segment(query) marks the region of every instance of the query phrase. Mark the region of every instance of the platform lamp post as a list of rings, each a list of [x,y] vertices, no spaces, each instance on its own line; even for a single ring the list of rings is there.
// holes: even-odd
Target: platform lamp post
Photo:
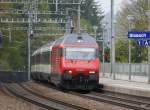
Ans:
[[[111,58],[110,56],[111,62],[110,60],[111,68],[111,76],[113,73],[113,78],[115,81],[115,75],[114,71],[115,67],[114,69],[115,65],[115,41],[114,28],[114,0],[111,0],[111,34],[110,32],[111,36],[110,34],[111,38],[111,53],[110,51],[111,55],[110,53]]]
[[[150,47],[148,47],[148,60],[149,70],[148,79],[148,83],[150,83]],[[148,26],[148,30],[150,33],[150,10],[148,10],[147,9],[146,14],[148,18],[148,24],[149,22]]]
[[[128,53],[129,53],[128,57],[129,69],[129,81],[131,81],[131,41],[129,39],[129,45],[128,49],[129,47]],[[128,27],[128,31],[131,31],[132,29],[132,25],[134,18],[134,16],[133,15],[129,15],[127,16],[128,24],[129,24]]]
[[[78,9],[78,15],[77,28],[77,33],[80,34],[80,28],[81,16],[81,4],[82,0],[79,0]]]
[[[105,36],[106,34],[105,35],[106,28],[105,30],[107,23],[104,23],[102,24],[103,28],[102,38],[103,46],[102,54],[103,64],[103,70],[102,68],[103,72],[103,76],[105,73],[105,46],[104,37],[107,37]]]
[[[28,80],[30,80],[31,76],[30,78],[31,72],[31,38],[32,38],[34,33],[33,32],[33,28],[32,30],[33,24],[33,15],[32,11],[28,11],[28,28],[27,32],[28,36],[27,41],[28,39]]]
[[[55,9],[56,7],[55,11],[58,12],[58,0],[56,0],[56,2]]]
[[[97,32],[98,26],[93,26],[94,31],[95,39],[97,39]]]

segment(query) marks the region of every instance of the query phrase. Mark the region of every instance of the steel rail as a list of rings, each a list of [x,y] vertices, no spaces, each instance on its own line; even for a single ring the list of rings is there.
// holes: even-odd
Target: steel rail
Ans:
[[[102,102],[108,103],[119,106],[129,108],[135,110],[150,110],[150,103],[149,101],[139,100],[133,100],[132,98],[132,100],[119,97],[114,96],[109,94],[105,94],[105,91],[105,90],[103,90],[104,93],[94,92],[92,92],[88,94],[83,94],[75,92],[69,92],[70,94],[79,96],[85,98],[86,98],[97,101]],[[48,85],[50,84],[41,83],[37,83],[43,86],[48,87],[55,89],[57,89],[57,90],[59,89],[52,86]]]
[[[135,110],[150,110],[150,106],[149,108],[148,106],[150,103],[146,103],[146,101],[144,104],[144,102],[140,104],[140,103],[139,101],[126,99],[126,100],[122,98],[114,97],[116,96],[102,95],[100,92],[99,95],[90,93],[88,94],[82,94],[74,92],[70,92],[70,94],[76,95],[81,97],[97,101],[111,104],[127,108]]]
[[[112,94],[107,94],[103,93],[105,94],[101,94],[94,92],[90,94],[93,94],[91,95],[102,96],[108,98],[110,98],[114,100],[119,100],[125,102],[136,104],[141,106],[145,106],[150,107],[150,102],[148,101],[140,100],[136,99],[138,100],[134,99],[130,99],[117,96],[111,95]]]
[[[91,99],[92,100],[99,101],[112,104],[115,105],[128,108],[135,110],[150,110],[150,103],[149,101],[139,100],[138,99],[136,100],[132,99],[132,100],[129,99],[116,96],[105,93],[106,92],[108,91],[103,90],[104,93],[96,92],[92,92],[88,94],[83,94],[75,92],[69,92],[70,94],[79,96],[85,98]],[[57,89],[57,90],[59,89],[52,86],[48,85],[50,84],[41,83],[37,83],[43,86],[48,87],[55,89]]]
[[[71,104],[66,103],[61,101],[56,100],[49,97],[43,96],[45,95],[40,95],[40,94],[31,90],[30,90],[23,85],[21,85],[22,88],[27,91],[33,94],[34,94],[39,97],[49,100],[53,100],[53,101],[58,103],[64,105],[74,108],[78,110],[89,110],[89,109],[81,107]]]
[[[41,107],[46,109],[59,110],[88,110],[88,109],[72,105],[71,105],[67,103],[62,102],[54,99],[44,97],[44,96],[37,94],[33,93],[35,92],[27,91],[28,90],[18,84],[3,84],[3,85],[8,91],[16,96],[21,98],[25,100]]]

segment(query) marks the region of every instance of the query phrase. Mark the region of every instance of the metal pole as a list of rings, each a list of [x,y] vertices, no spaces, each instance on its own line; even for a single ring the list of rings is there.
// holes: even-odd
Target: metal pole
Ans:
[[[80,18],[81,6],[81,0],[79,1],[78,10],[78,18],[77,29],[77,33],[80,34]]]
[[[131,81],[131,40],[129,38],[129,54],[128,58],[129,62],[129,81]],[[129,31],[131,31],[131,22],[129,22]]]
[[[132,76],[131,71],[131,40],[129,40],[129,47],[128,52],[129,50],[128,54],[129,53],[128,57],[129,67],[129,81],[131,81],[131,74]],[[129,25],[128,27],[128,31],[129,31],[133,30],[131,28],[132,23],[134,19],[133,15],[128,15],[127,17]]]
[[[97,28],[96,26],[94,30],[95,32],[95,40],[97,36]]]
[[[150,31],[150,0],[148,0],[148,6],[149,10],[147,10],[146,14],[148,18],[148,24],[149,22],[148,27],[148,31]],[[148,47],[148,60],[149,70],[148,79],[148,83],[150,83],[150,47]]]
[[[71,33],[69,31],[70,28],[69,27],[70,23],[69,25],[70,20],[69,13],[69,9],[67,7],[66,12],[66,16],[67,14],[66,21],[67,19],[66,26],[66,34],[67,34]]]
[[[105,52],[104,48],[105,50],[104,45],[104,41],[105,29],[103,29],[103,41],[102,39],[103,45],[103,49],[102,53],[103,59],[103,77],[105,73],[105,64],[104,66],[105,62],[105,57],[104,59],[105,54]]]
[[[28,22],[29,27],[28,32],[28,80],[30,80],[31,68],[31,56],[30,58],[31,54],[30,56],[31,49],[30,51],[31,43],[31,41],[30,36],[32,28],[31,19],[31,12],[28,12],[28,15],[29,19],[28,17],[29,21],[28,19],[29,24]]]
[[[28,35],[28,80],[30,80],[31,69],[29,68],[31,68],[30,59],[30,35]]]
[[[9,28],[9,43],[13,42],[12,41],[12,39],[11,35],[12,37],[11,32],[11,28],[9,26],[8,30]]]
[[[113,79],[115,79],[115,70],[114,72],[115,66],[115,42],[114,29],[114,0],[111,0],[111,75],[113,72]]]
[[[34,19],[33,17],[34,22],[37,22],[37,18],[38,16],[37,15],[38,11],[37,13],[38,9],[38,7],[37,2],[39,1],[35,0],[33,5],[34,9],[33,11]]]
[[[132,76],[131,71],[131,40],[129,38],[128,42],[129,40],[129,45],[128,49],[129,47],[128,51],[129,55],[128,55],[129,69],[129,81],[131,81],[131,74]],[[134,19],[133,15],[128,15],[127,17],[129,25],[128,27],[128,31],[129,31],[133,30],[131,28],[132,23]]]
[[[58,12],[58,0],[56,0],[56,12]]]
[[[3,38],[2,31],[0,29],[0,48],[2,48],[2,44],[3,40],[2,42]]]
[[[148,79],[148,83],[150,83],[150,47],[148,47],[148,59],[149,69],[149,73],[148,76],[149,74]],[[150,30],[150,18],[149,20],[149,32]]]
[[[95,36],[94,36],[97,41],[97,31],[98,27],[97,26],[93,26]]]

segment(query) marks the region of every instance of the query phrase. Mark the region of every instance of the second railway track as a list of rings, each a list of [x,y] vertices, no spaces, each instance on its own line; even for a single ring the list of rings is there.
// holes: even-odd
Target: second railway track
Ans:
[[[52,99],[50,97],[46,97],[39,94],[37,94],[33,92],[18,84],[3,84],[3,85],[8,91],[16,96],[25,100],[32,103],[45,109],[54,110],[88,110],[87,108],[83,108],[78,106],[66,103],[58,100]]]
[[[93,100],[107,103],[120,106],[123,107],[135,110],[150,110],[150,102],[147,101],[128,99],[120,97],[117,97],[109,94],[101,93],[94,92],[87,94],[82,94],[74,92],[71,92],[71,94],[75,95],[89,99]]]

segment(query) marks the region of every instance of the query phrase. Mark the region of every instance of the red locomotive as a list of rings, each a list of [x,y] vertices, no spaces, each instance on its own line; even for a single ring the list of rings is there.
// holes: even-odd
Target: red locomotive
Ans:
[[[66,89],[75,89],[86,90],[90,90],[94,89],[97,85],[99,81],[99,66],[100,64],[98,56],[98,46],[95,39],[87,34],[80,34],[82,35],[74,34],[69,34],[60,38],[54,42],[51,42],[43,46],[39,49],[34,52],[32,56],[33,61],[32,68],[32,78],[38,80],[47,80],[53,83],[58,86],[62,87]]]

